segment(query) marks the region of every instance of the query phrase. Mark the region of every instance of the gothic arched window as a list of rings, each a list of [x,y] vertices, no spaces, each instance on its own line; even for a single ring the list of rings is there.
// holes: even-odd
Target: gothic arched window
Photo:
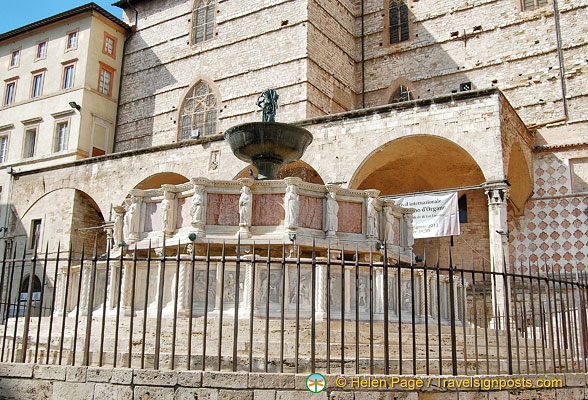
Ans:
[[[214,92],[207,82],[200,80],[190,89],[183,102],[180,113],[180,140],[184,140],[195,139],[201,136],[216,134],[217,108],[217,100]]]
[[[192,44],[203,42],[212,39],[214,30],[215,8],[215,0],[195,0],[192,18],[192,31],[191,36]]]

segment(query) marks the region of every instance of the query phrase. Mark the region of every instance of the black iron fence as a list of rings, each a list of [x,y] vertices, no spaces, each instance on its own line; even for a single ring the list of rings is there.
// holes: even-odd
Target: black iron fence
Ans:
[[[538,374],[556,372],[586,372],[588,278],[585,272],[554,271],[547,265],[510,267],[510,271],[494,271],[483,263],[455,263],[449,250],[449,264],[441,267],[438,262],[400,263],[400,257],[387,251],[364,253],[342,249],[299,248],[294,244],[237,244],[187,243],[152,250],[151,246],[113,249],[102,255],[64,251],[27,256],[26,250],[15,248],[1,260],[0,287],[0,361],[68,365],[106,365],[145,368],[221,370],[241,371],[412,374]],[[41,282],[40,291],[33,286],[32,270]]]

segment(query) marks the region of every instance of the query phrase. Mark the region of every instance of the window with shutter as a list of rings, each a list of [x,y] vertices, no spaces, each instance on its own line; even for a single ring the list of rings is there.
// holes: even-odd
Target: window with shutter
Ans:
[[[548,0],[521,0],[521,6],[523,11],[532,10],[543,6],[548,4]]]

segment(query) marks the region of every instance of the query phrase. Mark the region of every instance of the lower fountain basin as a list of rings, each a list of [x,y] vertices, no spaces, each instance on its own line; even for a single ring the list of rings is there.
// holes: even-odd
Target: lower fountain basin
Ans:
[[[235,156],[241,160],[255,165],[259,172],[258,179],[277,179],[277,171],[283,165],[300,159],[307,148],[313,140],[312,134],[304,128],[288,124],[272,122],[254,122],[239,125],[232,127],[225,132],[225,139],[229,144]]]

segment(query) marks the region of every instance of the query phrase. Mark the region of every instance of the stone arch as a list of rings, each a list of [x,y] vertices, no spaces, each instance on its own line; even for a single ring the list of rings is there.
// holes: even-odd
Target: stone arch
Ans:
[[[30,238],[33,221],[41,220],[40,249],[44,250],[48,243],[50,250],[55,250],[60,242],[65,249],[70,242],[74,252],[79,252],[83,246],[91,251],[96,241],[98,251],[104,251],[106,247],[106,235],[103,228],[105,221],[105,214],[93,197],[84,191],[73,187],[65,187],[48,191],[32,202],[22,215],[16,216],[10,229],[16,234],[23,235],[23,245],[30,249]]]
[[[364,159],[351,178],[349,187],[355,189],[379,189],[382,195],[395,194],[439,189],[480,184],[485,181],[484,173],[474,158],[464,149],[452,141],[437,136],[427,135],[413,135],[392,140],[373,151]],[[388,181],[386,185],[382,185],[384,180]]]
[[[208,132],[209,127],[205,127],[204,133],[201,132],[199,136],[216,134],[218,125],[218,112],[222,107],[220,92],[216,84],[209,78],[205,76],[197,76],[187,90],[182,94],[181,101],[177,116],[178,126],[177,139],[178,141],[191,139],[183,137],[182,131],[184,123],[182,116],[185,108],[190,106],[189,101],[191,101],[189,97],[198,86],[199,85],[204,84],[209,89],[208,93],[211,95],[207,97],[207,101],[212,97],[214,104],[207,104],[216,111],[213,113],[206,112],[204,116],[205,120],[209,115],[215,128]],[[206,120],[203,124],[207,124]],[[196,137],[192,138],[192,139],[196,139]]]
[[[511,147],[507,161],[507,179],[511,185],[510,194],[509,198],[513,207],[513,211],[515,216],[523,215],[525,203],[533,193],[533,183],[530,166],[520,142],[516,141]]]
[[[288,177],[298,177],[307,182],[319,184],[324,184],[324,181],[318,172],[311,166],[307,163],[301,160],[299,160],[282,166],[278,171],[277,176],[278,179],[282,179]],[[250,168],[257,174],[256,166],[250,165],[240,171],[233,179],[235,179],[250,177],[249,170]]]
[[[483,171],[476,161],[464,148],[449,140],[441,137],[428,135],[412,135],[393,140],[379,147],[365,158],[354,174],[349,186],[354,189],[378,189],[383,196],[432,190],[437,190],[479,185],[486,181]],[[488,260],[490,256],[487,199],[483,189],[458,191],[458,197],[467,194],[467,204],[468,222],[461,224],[461,235],[452,241],[450,237],[428,238],[415,240],[414,252],[419,255],[439,253],[439,261],[446,266],[448,261],[447,255],[450,246],[454,257],[471,260],[472,255]],[[476,261],[477,266],[482,264]]]
[[[143,190],[152,189],[156,189],[160,188],[164,184],[171,184],[175,185],[185,183],[189,181],[189,179],[182,175],[174,172],[161,172],[159,173],[153,174],[145,178],[135,185],[134,188]]]

